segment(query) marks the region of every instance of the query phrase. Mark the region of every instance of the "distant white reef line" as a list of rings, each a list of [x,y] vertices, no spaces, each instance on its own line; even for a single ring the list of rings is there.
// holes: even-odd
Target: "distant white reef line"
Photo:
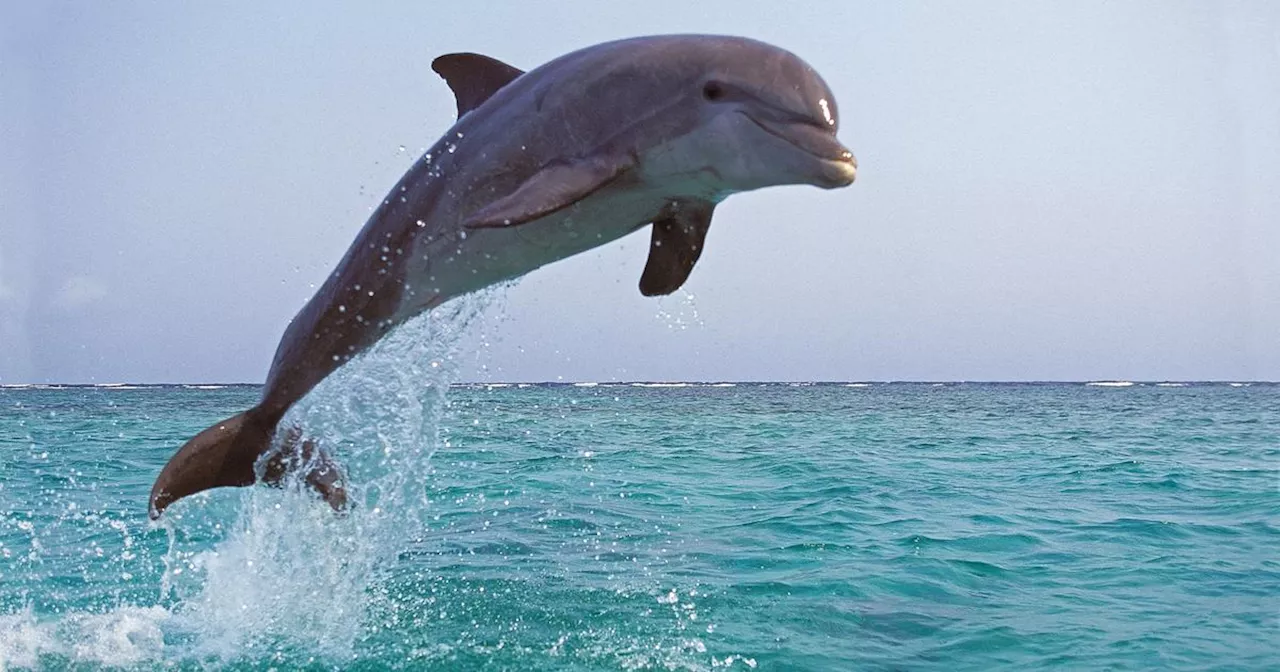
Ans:
[[[1176,388],[1200,385],[1224,385],[1232,387],[1248,387],[1255,384],[1274,385],[1279,381],[1242,381],[1220,380],[1194,381],[1138,381],[1116,380],[1038,381],[963,381],[957,380],[939,381],[917,380],[841,381],[570,381],[509,382],[467,381],[453,383],[454,387],[495,389],[562,386],[580,388],[613,387],[660,388],[731,388],[741,386],[782,386],[800,388],[818,386],[829,387],[865,388],[898,385],[926,385],[934,387],[948,387],[968,385],[1081,385],[1089,387],[1114,388],[1147,387]],[[27,389],[57,389],[80,388],[104,390],[131,390],[180,387],[186,389],[209,390],[243,387],[261,387],[261,383],[152,383],[109,382],[105,383],[0,383],[0,389],[10,390]]]

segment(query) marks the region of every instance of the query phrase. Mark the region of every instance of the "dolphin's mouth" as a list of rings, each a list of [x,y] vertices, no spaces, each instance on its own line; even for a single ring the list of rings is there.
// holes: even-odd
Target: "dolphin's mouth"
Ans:
[[[851,151],[844,146],[832,135],[824,129],[809,123],[793,121],[782,122],[761,120],[744,112],[743,115],[764,131],[819,159],[849,164],[856,169],[857,163]]]

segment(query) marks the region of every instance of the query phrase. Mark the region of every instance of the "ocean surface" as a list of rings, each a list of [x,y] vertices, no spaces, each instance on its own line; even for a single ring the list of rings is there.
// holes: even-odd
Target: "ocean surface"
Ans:
[[[254,403],[257,386],[118,386],[0,389],[0,669],[707,670],[1280,669],[1280,386],[1272,384],[1010,384],[948,383],[456,385],[421,372],[444,367],[430,356],[405,370],[392,356],[312,395],[294,414],[348,469],[358,505],[341,516],[296,487],[224,489],[179,502],[157,525],[146,520],[148,488],[173,451],[195,432]]]

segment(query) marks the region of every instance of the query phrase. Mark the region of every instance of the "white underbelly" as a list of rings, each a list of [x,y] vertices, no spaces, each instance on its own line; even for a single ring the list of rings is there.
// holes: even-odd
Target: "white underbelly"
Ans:
[[[613,241],[652,221],[666,200],[652,193],[632,189],[613,193],[602,192],[575,205],[540,219],[509,227],[480,229],[468,231],[452,230],[428,240],[425,234],[415,241],[413,257],[406,265],[404,281],[407,286],[395,321],[402,321],[457,296],[521,276],[537,268]],[[423,231],[433,228],[428,224]]]

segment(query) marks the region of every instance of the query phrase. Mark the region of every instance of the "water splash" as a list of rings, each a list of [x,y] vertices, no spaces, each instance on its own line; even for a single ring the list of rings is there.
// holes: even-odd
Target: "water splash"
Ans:
[[[159,606],[146,607],[124,606],[104,614],[86,613],[72,613],[57,621],[41,621],[29,608],[21,613],[0,616],[0,670],[40,668],[43,662],[54,660],[93,664],[114,668],[132,665],[158,657],[164,645],[162,627],[170,613]]]
[[[346,468],[351,509],[337,516],[295,480],[278,489],[252,487],[242,494],[242,509],[222,541],[203,551],[172,550],[165,584],[176,585],[178,626],[196,643],[197,658],[235,659],[292,649],[309,650],[331,660],[351,659],[361,635],[367,608],[397,556],[427,525],[426,481],[432,454],[441,443],[440,425],[449,385],[457,378],[456,358],[469,328],[493,298],[491,292],[458,298],[396,329],[356,363],[333,374],[285,415],[281,427],[299,425]],[[193,576],[182,581],[176,575],[186,567]]]

